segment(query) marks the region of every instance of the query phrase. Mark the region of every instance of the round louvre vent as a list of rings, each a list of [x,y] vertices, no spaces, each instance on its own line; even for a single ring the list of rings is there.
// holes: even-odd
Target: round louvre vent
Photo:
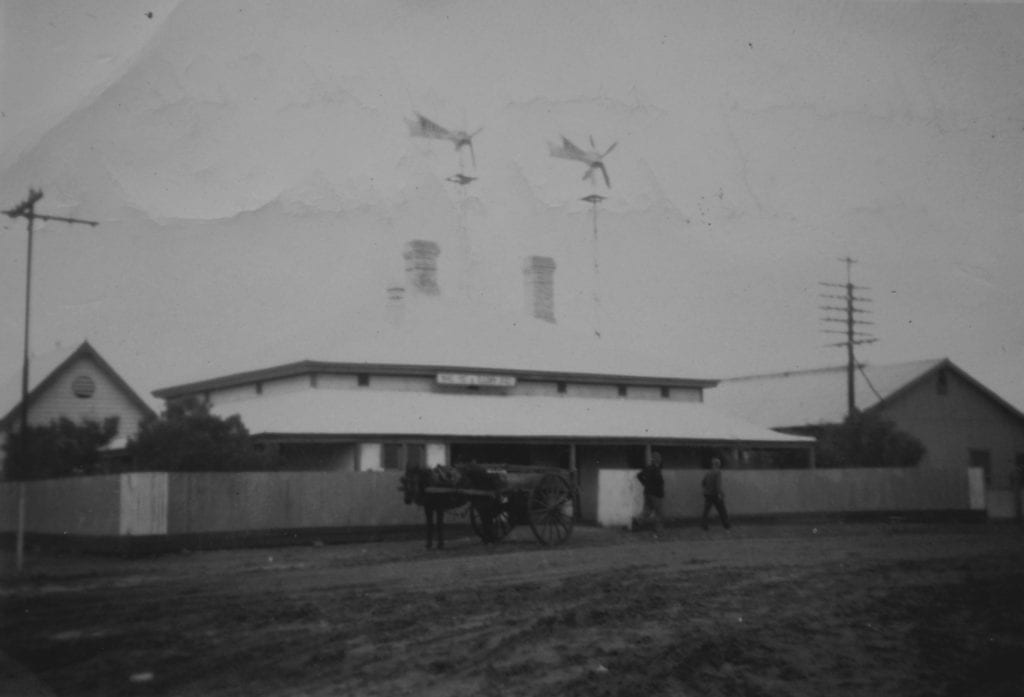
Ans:
[[[93,396],[96,386],[94,381],[89,375],[79,375],[72,381],[72,389],[73,393],[76,397],[85,399]]]

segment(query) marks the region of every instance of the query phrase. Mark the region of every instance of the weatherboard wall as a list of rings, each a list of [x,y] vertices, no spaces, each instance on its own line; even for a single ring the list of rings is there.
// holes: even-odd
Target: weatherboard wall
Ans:
[[[885,406],[883,414],[904,430],[915,435],[928,448],[922,467],[961,471],[970,465],[970,450],[987,451],[991,457],[991,467],[986,484],[989,490],[1007,492],[1014,488],[1013,476],[1015,457],[1024,454],[1024,422],[952,370],[946,370],[944,393],[940,391],[938,374],[929,375],[903,395]]]
[[[29,419],[32,425],[45,425],[64,416],[76,422],[86,419],[101,422],[108,417],[115,416],[119,419],[119,434],[133,434],[137,432],[139,423],[145,416],[129,398],[96,363],[87,357],[80,357],[69,365],[35,397],[30,406]],[[85,396],[79,396],[74,388],[75,380],[85,377],[91,380],[94,389]]]

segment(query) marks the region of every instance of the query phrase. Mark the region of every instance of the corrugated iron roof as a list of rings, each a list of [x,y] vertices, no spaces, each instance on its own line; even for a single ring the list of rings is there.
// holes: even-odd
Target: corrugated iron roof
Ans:
[[[689,440],[726,442],[739,441],[773,444],[805,444],[812,441],[765,429],[698,403],[662,400],[449,394],[352,390],[312,389],[229,402],[214,407],[213,413],[225,417],[237,414],[252,434],[361,436],[365,435],[400,436],[606,439]]]
[[[102,357],[87,340],[72,349],[60,347],[48,352],[30,356],[29,365],[29,390],[28,401],[31,405],[36,396],[36,392],[56,376],[59,371],[80,357],[92,360],[124,393],[143,413],[155,415],[152,408],[146,403]],[[5,424],[13,417],[22,400],[22,375],[20,370],[0,384],[0,424]]]
[[[847,414],[847,374],[846,365],[825,368],[724,379],[716,387],[705,390],[705,401],[711,405],[755,423],[778,428],[825,424],[842,422]],[[856,407],[863,411],[873,407],[947,361],[942,358],[877,366],[865,365],[855,374],[854,389]]]
[[[715,382],[714,378],[701,374],[697,365],[687,369],[675,357],[649,356],[633,347],[616,346],[607,341],[542,320],[452,299],[412,297],[392,305],[369,305],[361,311],[334,322],[320,322],[306,332],[272,338],[257,346],[239,346],[222,356],[203,355],[203,368],[175,384],[155,390],[155,394],[174,393],[184,386],[193,386],[303,361],[348,364],[443,366],[452,368],[671,378]]]

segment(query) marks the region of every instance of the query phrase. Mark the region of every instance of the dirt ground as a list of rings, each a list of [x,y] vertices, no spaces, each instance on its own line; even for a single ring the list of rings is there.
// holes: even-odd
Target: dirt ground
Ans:
[[[6,655],[7,691],[33,688],[50,695],[402,695],[565,696],[656,695],[1024,695],[1024,533],[1014,525],[819,524],[739,526],[731,530],[671,529],[657,541],[647,534],[579,527],[564,548],[540,548],[526,530],[516,530],[508,540],[490,547],[459,533],[445,551],[428,551],[417,541],[171,554],[141,559],[31,554],[22,577],[12,575],[9,556],[0,570],[3,622],[0,649]]]

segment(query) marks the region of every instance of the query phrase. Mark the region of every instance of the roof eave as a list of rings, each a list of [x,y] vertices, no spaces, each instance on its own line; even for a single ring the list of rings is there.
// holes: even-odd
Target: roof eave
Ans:
[[[501,373],[522,380],[560,380],[589,383],[618,383],[643,386],[659,386],[706,389],[718,384],[720,380],[651,375],[606,374],[600,373],[491,368],[477,366],[427,365],[360,362],[329,362],[305,360],[157,389],[152,392],[153,396],[167,400],[213,390],[312,373],[331,373],[346,374],[367,373],[404,376],[433,376],[440,372],[458,371],[467,373],[488,374]]]
[[[564,435],[471,435],[405,432],[401,433],[379,433],[375,432],[339,434],[335,433],[291,432],[258,432],[250,435],[253,439],[267,441],[301,443],[319,442],[350,443],[377,441],[439,440],[461,442],[533,442],[591,444],[629,443],[644,444],[723,446],[741,443],[748,447],[769,449],[774,448],[813,447],[817,440],[812,437],[798,437],[776,440],[766,440],[720,437],[676,437]]]

